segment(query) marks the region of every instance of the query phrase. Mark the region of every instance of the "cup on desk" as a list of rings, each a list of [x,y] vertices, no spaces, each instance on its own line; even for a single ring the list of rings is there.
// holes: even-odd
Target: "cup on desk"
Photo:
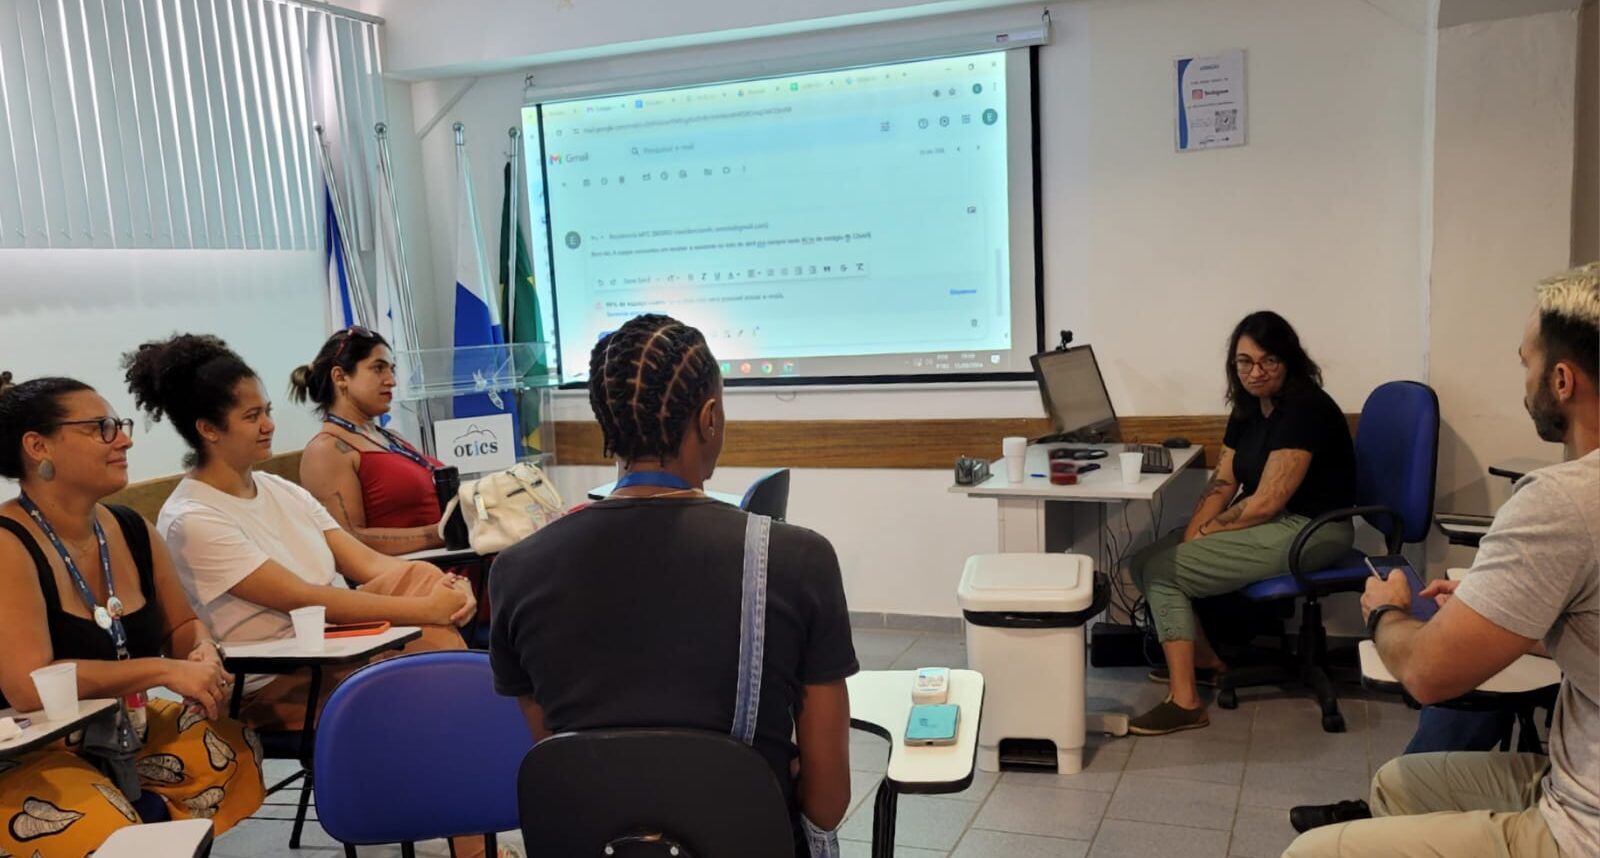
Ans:
[[[79,713],[78,689],[75,663],[58,663],[32,671],[31,675],[47,719],[51,721],[64,721],[76,718]]]
[[[325,626],[326,610],[324,606],[308,606],[289,611],[299,649],[314,652],[322,651],[325,646]]]
[[[1124,452],[1119,455],[1122,479],[1124,484],[1136,484],[1141,480],[1142,474],[1143,454],[1139,452]]]
[[[1025,459],[1027,444],[1027,438],[1019,436],[1009,436],[1002,439],[1002,450],[1006,465],[1008,480],[1012,483],[1022,483],[1025,473]]]

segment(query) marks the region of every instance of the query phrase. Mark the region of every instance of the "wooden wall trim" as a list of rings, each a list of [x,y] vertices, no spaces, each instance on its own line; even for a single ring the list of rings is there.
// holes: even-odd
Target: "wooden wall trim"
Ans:
[[[1037,437],[1051,431],[1047,418],[1014,418],[865,420],[733,421],[727,427],[727,441],[719,464],[745,467],[948,469],[959,455],[999,458],[1002,437],[1013,435]],[[1205,448],[1205,465],[1214,466],[1227,420],[1225,415],[1125,417],[1118,419],[1125,442],[1158,443],[1170,437],[1184,437]],[[558,463],[576,465],[611,465],[611,460],[602,456],[599,425],[591,421],[558,421],[554,423]],[[1353,433],[1357,415],[1348,415]]]

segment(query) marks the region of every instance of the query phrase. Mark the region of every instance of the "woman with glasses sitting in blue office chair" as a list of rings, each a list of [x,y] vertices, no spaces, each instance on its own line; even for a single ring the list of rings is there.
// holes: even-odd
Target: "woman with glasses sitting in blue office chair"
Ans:
[[[1301,529],[1317,515],[1355,503],[1354,447],[1345,413],[1322,388],[1321,371],[1302,346],[1296,332],[1285,319],[1272,311],[1257,311],[1240,321],[1230,336],[1225,367],[1230,414],[1217,467],[1187,525],[1136,554],[1130,563],[1131,576],[1148,602],[1168,667],[1151,673],[1152,680],[1170,682],[1170,695],[1161,703],[1130,721],[1130,733],[1152,735],[1208,726],[1209,720],[1197,688],[1199,682],[1215,683],[1215,675],[1226,669],[1196,621],[1192,600],[1224,594],[1285,572],[1289,547]],[[1306,568],[1315,570],[1334,561],[1352,546],[1354,530],[1349,522],[1336,522],[1317,531],[1305,546]]]
[[[682,727],[732,733],[767,759],[789,804],[798,854],[827,855],[849,800],[848,742],[849,706],[845,679],[858,671],[837,557],[826,539],[804,528],[751,515],[707,496],[703,489],[722,449],[725,424],[719,368],[701,332],[667,316],[644,314],[599,339],[591,355],[588,393],[607,448],[623,469],[611,496],[567,515],[500,555],[492,569],[491,661],[498,692],[518,698],[536,739],[560,732],[611,728]],[[748,640],[763,659],[741,664],[741,646]],[[744,597],[765,583],[765,611]],[[735,693],[753,675],[752,700]]]

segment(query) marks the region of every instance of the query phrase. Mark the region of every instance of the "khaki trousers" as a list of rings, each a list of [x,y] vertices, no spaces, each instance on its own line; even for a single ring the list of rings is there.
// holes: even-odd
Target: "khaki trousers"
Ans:
[[[1380,855],[1413,858],[1577,858],[1562,855],[1538,808],[1542,779],[1550,765],[1544,755],[1495,752],[1450,752],[1406,755],[1390,761],[1374,777],[1370,801],[1374,818],[1313,829],[1298,837],[1283,854],[1284,858],[1361,858]]]

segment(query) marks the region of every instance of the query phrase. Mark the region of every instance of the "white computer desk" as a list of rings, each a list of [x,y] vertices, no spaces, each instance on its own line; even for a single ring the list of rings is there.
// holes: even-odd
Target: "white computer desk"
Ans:
[[[1106,505],[1133,502],[1155,502],[1177,476],[1203,452],[1200,446],[1170,450],[1173,472],[1166,474],[1142,474],[1139,483],[1127,484],[1122,481],[1119,453],[1126,448],[1121,444],[1048,444],[1028,446],[1024,479],[1019,483],[1009,482],[1004,459],[991,464],[991,478],[973,486],[952,485],[948,491],[976,498],[995,499],[998,503],[999,547],[1000,552],[1033,552],[1072,551],[1097,558]],[[1062,447],[1107,449],[1109,456],[1095,461],[1102,467],[1079,477],[1079,483],[1071,486],[1052,485],[1047,478],[1032,475],[1049,473],[1048,451]],[[1093,504],[1092,516],[1073,517],[1073,505]]]

